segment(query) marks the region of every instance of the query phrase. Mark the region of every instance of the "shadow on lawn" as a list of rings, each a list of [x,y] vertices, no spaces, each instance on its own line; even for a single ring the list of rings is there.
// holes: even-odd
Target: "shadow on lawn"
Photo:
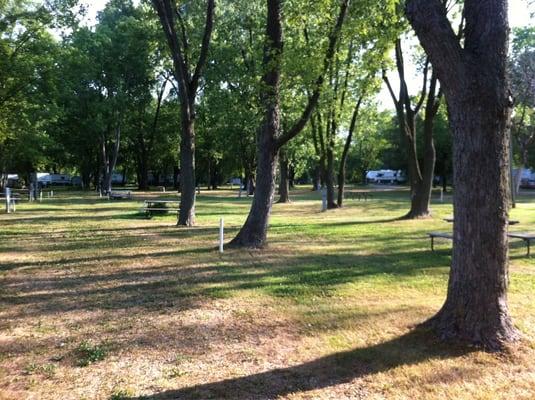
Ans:
[[[333,354],[305,363],[287,368],[277,369],[251,375],[162,392],[154,395],[138,397],[134,398],[139,400],[176,399],[205,399],[262,400],[273,399],[295,393],[321,389],[350,382],[354,380],[406,365],[412,365],[432,359],[444,359],[460,357],[469,353],[474,350],[443,344],[437,341],[430,332],[418,327],[407,334],[389,341],[372,346]],[[360,391],[357,383],[352,388],[356,393]],[[364,392],[357,397],[365,396]]]
[[[289,257],[282,255],[267,262],[248,255],[235,253],[224,259],[222,265],[214,265],[214,249],[202,249],[157,253],[161,256],[195,256],[195,265],[178,266],[171,264],[133,267],[128,270],[100,273],[87,273],[80,276],[57,275],[45,277],[34,276],[29,283],[27,275],[4,278],[5,290],[0,300],[5,305],[19,306],[10,313],[11,318],[46,315],[76,310],[117,309],[141,309],[158,311],[163,308],[173,307],[179,309],[191,308],[209,299],[233,297],[246,290],[260,291],[270,296],[291,298],[296,300],[305,301],[318,297],[328,297],[342,284],[354,282],[374,276],[381,280],[402,282],[405,277],[411,277],[425,270],[428,275],[445,275],[444,256],[421,257],[421,252],[406,252],[401,255],[360,255],[345,253],[337,255]],[[139,259],[139,254],[123,257],[127,259]],[[202,268],[198,263],[207,265]]]

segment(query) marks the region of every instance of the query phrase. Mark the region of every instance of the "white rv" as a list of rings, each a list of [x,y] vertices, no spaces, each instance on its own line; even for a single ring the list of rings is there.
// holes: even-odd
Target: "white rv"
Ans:
[[[376,171],[367,171],[366,178],[369,183],[390,184],[397,184],[406,182],[406,177],[403,171],[399,170],[380,170]]]

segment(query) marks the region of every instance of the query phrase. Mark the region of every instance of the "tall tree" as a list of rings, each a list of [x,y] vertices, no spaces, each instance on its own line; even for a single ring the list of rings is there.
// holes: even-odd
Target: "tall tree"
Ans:
[[[411,209],[404,217],[410,219],[427,217],[430,213],[429,209],[436,156],[433,138],[433,124],[440,104],[441,94],[438,88],[436,75],[433,71],[429,80],[429,59],[425,60],[423,70],[423,82],[420,95],[414,105],[409,92],[406,75],[401,39],[398,38],[395,43],[395,59],[399,82],[399,94],[396,95],[385,71],[383,71],[383,78],[394,103],[400,131],[406,145],[411,199]],[[417,116],[424,105],[424,141],[423,158],[419,156],[417,134]]]
[[[195,203],[196,185],[195,162],[195,103],[199,85],[208,56],[208,52],[213,28],[215,5],[215,0],[207,0],[206,14],[199,56],[195,67],[191,63],[191,45],[183,13],[191,5],[177,6],[175,0],[153,0],[152,2],[158,14],[167,41],[173,61],[175,77],[178,83],[178,90],[181,108],[181,120],[180,169],[181,190],[180,209],[178,225],[191,226],[195,225]]]
[[[509,313],[507,301],[508,273],[508,242],[507,238],[508,216],[508,142],[512,100],[507,77],[508,30],[508,9],[506,0],[465,0],[465,41],[462,47],[448,19],[445,7],[440,0],[407,0],[406,14],[430,60],[443,88],[448,107],[453,138],[454,156],[454,241],[452,263],[446,301],[441,310],[428,323],[444,339],[451,339],[482,346],[491,350],[498,350],[519,337]]]
[[[316,80],[314,90],[298,120],[288,130],[281,132],[280,90],[283,48],[282,7],[282,0],[267,0],[267,12],[266,35],[263,64],[265,73],[262,78],[262,100],[265,110],[265,118],[257,139],[257,174],[256,188],[251,208],[247,220],[237,235],[231,242],[231,246],[256,248],[263,247],[266,241],[269,219],[273,201],[277,160],[279,149],[301,132],[310,118],[318,102],[324,81],[324,77],[334,57],[336,44],[348,11],[350,0],[343,0],[340,7],[340,11],[334,27],[329,36],[329,42],[324,58],[322,71]]]

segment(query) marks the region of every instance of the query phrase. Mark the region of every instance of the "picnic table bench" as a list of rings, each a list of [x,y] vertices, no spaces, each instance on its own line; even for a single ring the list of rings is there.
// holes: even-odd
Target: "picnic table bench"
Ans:
[[[181,202],[178,200],[145,200],[141,211],[145,213],[147,217],[150,217],[154,211],[163,213],[166,212],[174,211],[178,214],[180,210],[179,203]],[[175,204],[175,206],[168,206],[168,204]]]
[[[530,242],[535,239],[535,233],[523,232],[512,232],[507,234],[509,238],[519,239],[523,240],[526,244],[527,248],[527,255],[529,258],[530,254]]]
[[[116,200],[131,199],[132,197],[132,195],[130,191],[112,191],[108,194],[108,198],[111,200]]]
[[[356,199],[360,201],[361,199],[365,201],[369,200],[368,199],[373,197],[371,193],[369,192],[357,192],[347,191],[349,192],[345,192],[345,198],[348,199]]]
[[[435,238],[447,239],[448,240],[453,240],[453,234],[448,232],[429,232],[428,235],[430,237],[431,241],[431,250],[434,251],[434,242]]]

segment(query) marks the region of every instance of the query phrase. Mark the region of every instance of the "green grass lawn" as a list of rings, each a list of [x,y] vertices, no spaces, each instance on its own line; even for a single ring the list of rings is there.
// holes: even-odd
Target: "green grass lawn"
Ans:
[[[90,194],[61,191],[56,198],[39,203],[22,203],[15,214],[0,214],[0,399],[120,399],[124,398],[233,399],[460,399],[534,399],[535,389],[535,260],[526,258],[523,243],[511,242],[511,265],[510,310],[525,340],[504,356],[438,343],[433,335],[415,327],[435,313],[444,301],[451,254],[451,241],[439,242],[435,253],[430,252],[429,231],[451,231],[452,226],[441,219],[452,214],[451,204],[434,198],[432,219],[413,221],[396,220],[408,210],[407,192],[376,192],[372,201],[349,200],[343,209],[321,213],[321,196],[303,189],[293,194],[293,204],[274,205],[268,248],[260,251],[230,250],[221,255],[217,251],[219,217],[225,219],[227,241],[231,239],[244,221],[251,201],[228,190],[205,192],[198,197],[196,228],[176,228],[173,214],[146,219],[139,213],[143,198],[173,194],[137,193],[132,201],[107,201]],[[535,231],[535,198],[523,197],[510,217],[521,221],[510,230]]]

